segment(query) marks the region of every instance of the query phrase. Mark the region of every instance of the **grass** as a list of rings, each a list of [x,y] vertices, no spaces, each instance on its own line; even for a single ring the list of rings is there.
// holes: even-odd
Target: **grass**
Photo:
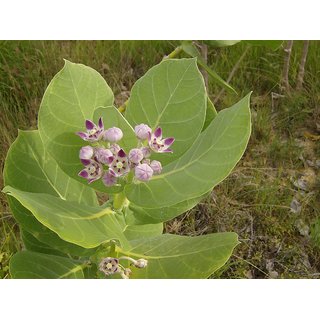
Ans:
[[[320,218],[319,191],[319,169],[310,166],[310,162],[320,158],[319,140],[312,140],[319,134],[320,114],[320,79],[317,67],[319,56],[320,42],[311,41],[306,67],[304,90],[298,93],[293,89],[291,94],[272,99],[272,93],[280,94],[280,83],[283,59],[283,49],[274,51],[261,47],[250,48],[231,82],[238,92],[238,96],[224,92],[216,104],[218,111],[230,105],[253,89],[252,104],[253,132],[246,153],[231,175],[213,190],[212,194],[192,210],[166,224],[166,231],[179,234],[194,235],[223,231],[234,231],[238,233],[241,242],[228,263],[212,277],[217,278],[320,278],[320,223],[314,223]],[[0,131],[2,138],[0,144],[0,164],[2,169],[7,150],[17,135],[17,128],[25,129],[36,128],[37,113],[44,90],[53,76],[63,65],[63,58],[91,66],[101,73],[115,93],[117,105],[121,105],[127,98],[132,84],[152,66],[157,63],[177,45],[176,41],[26,41],[1,41],[0,46]],[[0,193],[0,277],[8,277],[8,262],[13,253],[22,248],[19,229],[11,215],[4,195]],[[246,48],[245,44],[240,43],[233,47],[216,49],[209,48],[208,62],[225,80]],[[295,41],[290,69],[290,82],[294,88],[302,42]],[[209,93],[213,100],[219,93],[221,88],[209,80]],[[294,197],[301,204],[301,211],[295,213],[289,209]],[[304,179],[308,186],[307,190],[300,190],[293,184],[299,179]],[[2,189],[3,182],[0,174],[0,185]]]

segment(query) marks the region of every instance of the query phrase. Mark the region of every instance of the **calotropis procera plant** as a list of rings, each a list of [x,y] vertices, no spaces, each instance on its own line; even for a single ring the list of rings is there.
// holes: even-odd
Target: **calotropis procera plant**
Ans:
[[[12,213],[19,224],[24,245],[24,249],[13,256],[10,263],[10,274],[15,278],[206,278],[226,263],[238,241],[236,233],[231,232],[217,233],[194,237],[163,234],[163,223],[192,208],[229,174],[244,153],[251,132],[249,94],[233,106],[217,113],[207,95],[203,79],[194,59],[171,60],[167,59],[151,69],[133,86],[124,116],[115,108],[113,93],[103,78],[92,68],[66,61],[64,67],[53,79],[45,92],[39,111],[38,130],[30,131],[20,131],[7,156],[4,170],[5,188]]]

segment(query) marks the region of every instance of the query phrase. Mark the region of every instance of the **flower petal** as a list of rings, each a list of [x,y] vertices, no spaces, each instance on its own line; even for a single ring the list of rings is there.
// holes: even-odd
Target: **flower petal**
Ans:
[[[102,129],[104,128],[103,121],[102,117],[100,117],[98,123],[99,128]]]
[[[118,153],[118,156],[122,158],[126,157],[126,154],[123,149],[120,149]]]
[[[158,127],[154,132],[154,136],[157,138],[161,139],[162,137],[162,131],[161,127]]]
[[[87,131],[88,130],[92,130],[96,125],[90,120],[86,120],[85,123]]]
[[[81,138],[84,140],[87,140],[88,136],[88,134],[83,132],[77,132],[76,134]]]
[[[175,140],[175,138],[171,137],[164,139],[164,143],[167,147],[168,146],[172,145]]]
[[[91,162],[91,160],[89,159],[81,159],[81,161],[83,165],[88,166]]]
[[[88,171],[87,173],[86,169],[81,170],[78,174],[80,176],[84,178],[88,178]]]

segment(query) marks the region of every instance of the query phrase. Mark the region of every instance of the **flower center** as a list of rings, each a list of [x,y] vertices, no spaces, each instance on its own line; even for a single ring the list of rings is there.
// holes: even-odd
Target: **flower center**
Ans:
[[[87,171],[91,174],[95,172],[96,170],[95,166],[94,165],[90,165],[87,169]]]
[[[106,264],[106,268],[109,270],[113,269],[112,268],[112,262],[111,264],[110,262]]]
[[[89,136],[90,135],[94,135],[97,131],[96,129],[92,129],[88,131]]]
[[[121,162],[117,162],[116,166],[118,169],[122,169],[123,167],[123,163]]]

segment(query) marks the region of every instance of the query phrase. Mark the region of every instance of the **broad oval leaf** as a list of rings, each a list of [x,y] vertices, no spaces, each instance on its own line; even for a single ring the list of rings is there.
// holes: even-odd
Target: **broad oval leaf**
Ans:
[[[173,205],[186,200],[198,197],[212,189],[216,185],[228,176],[228,175],[242,156],[246,148],[250,135],[251,127],[249,101],[250,99],[250,93],[248,95],[232,107],[225,109],[218,114],[207,128],[199,137],[188,151],[179,159],[166,166],[161,174],[152,178],[148,183],[144,183],[140,182],[126,186],[125,191],[129,200],[140,207],[151,208],[159,208]]]
[[[22,251],[15,254],[10,260],[9,266],[11,277],[15,279],[84,279],[84,269],[90,266],[82,262],[73,260],[68,258],[29,251]]]
[[[148,266],[143,269],[134,269],[130,278],[167,279],[176,279],[180,278],[184,279],[191,278],[207,278],[213,273],[225,264],[231,255],[234,248],[239,242],[235,233],[217,233],[202,236],[190,237],[167,234],[152,238],[142,239],[131,241],[132,249],[128,252],[119,249],[120,254],[129,256],[135,259],[142,258],[148,260]]]
[[[41,242],[36,238],[29,232],[23,229],[20,229],[20,232],[23,243],[25,248],[30,251],[35,252],[54,255],[63,256],[67,256],[67,255],[57,250],[42,242]]]
[[[129,246],[127,240],[123,234],[121,226],[115,216],[115,213],[109,208],[92,207],[74,202],[66,201],[48,194],[39,194],[21,191],[6,185],[3,191],[9,195],[14,197],[25,207],[44,225],[56,233],[64,240],[86,248],[94,248],[112,239],[118,239],[123,247]]]
[[[81,147],[89,144],[76,135],[76,132],[85,130],[85,119],[93,119],[95,110],[100,107],[113,105],[113,94],[110,88],[100,74],[92,68],[86,66],[65,61],[65,65],[61,71],[53,78],[46,90],[40,105],[38,125],[41,138],[47,151],[52,155],[59,165],[68,175],[84,184],[88,183],[76,175],[79,171],[80,164],[78,155]],[[102,184],[93,184],[89,187],[94,187],[100,191],[104,191]]]
[[[132,224],[153,224],[161,222],[165,222],[170,220],[191,209],[197,205],[205,195],[192,199],[187,200],[177,204],[170,206],[166,206],[159,208],[144,208],[137,206],[130,202],[129,209],[126,213],[126,221],[129,225]]]
[[[124,234],[129,241],[131,240],[148,238],[158,236],[162,234],[163,232],[163,223],[156,223],[158,224],[153,224],[133,225],[127,225],[124,230]]]
[[[196,59],[184,59],[174,60],[169,59],[164,61],[150,69],[147,73],[134,84],[126,111],[126,117],[132,126],[143,123],[148,124],[152,129],[161,126],[166,137],[172,136],[176,138],[172,148],[174,152],[164,156],[158,153],[155,157],[164,164],[176,159],[190,147],[195,139],[200,133],[204,123],[206,107],[206,92],[203,78],[197,67]]]
[[[45,193],[60,197],[69,200],[90,205],[98,206],[98,202],[95,192],[91,189],[79,183],[72,179],[60,169],[54,159],[48,155],[45,151],[41,140],[38,131],[19,131],[17,138],[11,146],[8,152],[4,168],[4,183],[22,191],[27,191],[37,193]],[[53,232],[44,226],[34,217],[32,213],[21,205],[16,199],[9,197],[8,200],[10,207],[15,218],[25,230],[31,233],[37,240],[65,253],[77,256],[87,256],[93,254],[89,250],[68,242],[62,240]]]

